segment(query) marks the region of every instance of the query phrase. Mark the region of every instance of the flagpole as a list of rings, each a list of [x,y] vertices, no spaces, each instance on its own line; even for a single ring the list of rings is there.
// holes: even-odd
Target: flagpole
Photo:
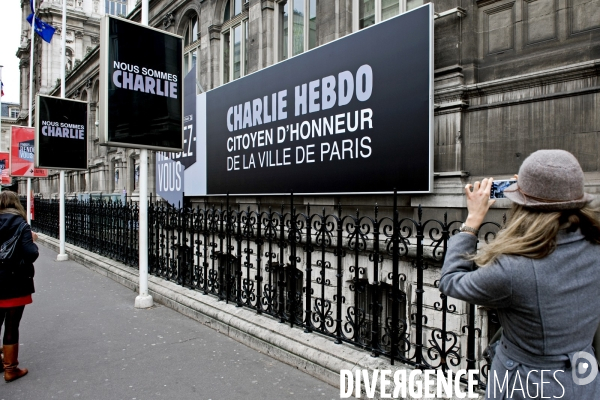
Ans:
[[[59,253],[57,256],[57,261],[65,261],[69,259],[65,249],[65,173],[63,169],[60,172],[59,187]],[[63,0],[62,9],[63,14],[62,15],[61,41],[62,45],[61,66],[61,98],[66,98],[66,74],[65,70],[66,56],[66,18],[67,0]]]
[[[32,8],[33,6],[32,15],[30,46],[30,64],[29,83],[28,126],[33,127],[32,118],[33,90],[34,57],[34,44],[35,22],[35,7],[36,1],[32,0]],[[28,224],[31,224],[31,198],[30,194],[31,188],[31,177],[27,177],[27,220]]]
[[[140,149],[140,169],[139,202],[139,294],[135,300],[135,308],[150,308],[153,304],[153,299],[148,292],[148,189],[148,149]],[[142,25],[148,26],[148,0],[141,0],[141,15]]]

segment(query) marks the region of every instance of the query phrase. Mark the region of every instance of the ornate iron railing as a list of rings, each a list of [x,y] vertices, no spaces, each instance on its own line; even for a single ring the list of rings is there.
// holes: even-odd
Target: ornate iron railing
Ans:
[[[374,357],[381,356],[420,368],[450,370],[463,368],[480,370],[479,382],[482,389],[486,385],[488,365],[481,353],[493,331],[481,334],[488,327],[486,311],[441,294],[437,288],[440,267],[444,259],[449,238],[458,231],[460,221],[423,220],[422,209],[418,208],[416,218],[401,218],[395,194],[392,207],[374,207],[373,215],[344,214],[341,206],[315,213],[308,204],[298,211],[291,194],[289,203],[275,209],[258,204],[244,209],[230,207],[229,199],[219,206],[174,208],[164,203],[150,201],[149,209],[149,273],[262,314],[267,314],[283,322],[331,337],[336,344],[349,343],[369,351]],[[85,201],[66,201],[66,240],[75,245],[138,268],[138,204],[133,202],[124,203],[97,199]],[[35,218],[32,229],[58,237],[58,200],[35,199]],[[501,226],[496,223],[485,223],[480,237],[488,242]]]

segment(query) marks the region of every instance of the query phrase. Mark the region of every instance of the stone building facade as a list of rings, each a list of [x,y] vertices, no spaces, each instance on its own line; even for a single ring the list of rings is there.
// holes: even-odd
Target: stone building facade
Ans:
[[[462,205],[461,190],[465,179],[492,175],[496,178],[510,177],[518,168],[522,159],[538,148],[563,148],[575,154],[582,163],[591,192],[596,192],[600,176],[598,93],[600,56],[600,0],[476,0],[472,1],[438,0],[435,4],[435,195],[405,197],[406,206],[419,204],[454,208]],[[150,0],[150,25],[185,37],[185,66],[197,65],[199,91],[207,90],[348,34],[422,4],[423,0],[287,0],[191,0],[170,1]],[[98,96],[98,40],[100,16],[117,0],[77,0],[69,2],[67,37],[67,97],[90,101],[90,127],[95,127]],[[101,148],[94,133],[90,138],[90,170],[84,173],[69,173],[67,192],[108,193],[137,190],[137,151]],[[58,95],[60,40],[58,35],[51,45],[36,39],[37,50],[35,91]],[[22,40],[18,55],[21,59],[22,81],[22,105],[28,104],[29,25],[24,22]],[[41,3],[40,16],[60,27],[60,0]],[[47,197],[58,192],[55,173],[50,178],[34,183],[35,190]],[[140,5],[130,4],[126,10],[132,20],[140,20]],[[27,1],[23,1],[23,22],[29,11]],[[20,121],[25,123],[28,108],[24,105]],[[153,191],[154,179],[150,180],[149,190]]]

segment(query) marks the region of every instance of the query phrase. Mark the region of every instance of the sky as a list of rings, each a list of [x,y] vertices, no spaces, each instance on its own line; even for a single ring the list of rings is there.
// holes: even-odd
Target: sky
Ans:
[[[2,97],[2,102],[8,102],[19,103],[20,99],[19,59],[15,56],[20,43],[21,29],[20,23],[21,19],[20,0],[0,0],[0,65],[2,65],[2,80],[4,84],[4,90],[5,96]]]

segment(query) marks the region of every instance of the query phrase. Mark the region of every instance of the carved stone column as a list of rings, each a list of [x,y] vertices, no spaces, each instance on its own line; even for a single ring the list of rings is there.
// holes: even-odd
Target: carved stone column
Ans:
[[[221,25],[212,25],[208,27],[209,37],[209,48],[208,46],[209,53],[208,57],[209,63],[209,71],[210,77],[208,88],[204,88],[207,90],[214,88],[220,85],[221,79],[220,73],[221,57],[221,41],[220,43],[221,35]]]

